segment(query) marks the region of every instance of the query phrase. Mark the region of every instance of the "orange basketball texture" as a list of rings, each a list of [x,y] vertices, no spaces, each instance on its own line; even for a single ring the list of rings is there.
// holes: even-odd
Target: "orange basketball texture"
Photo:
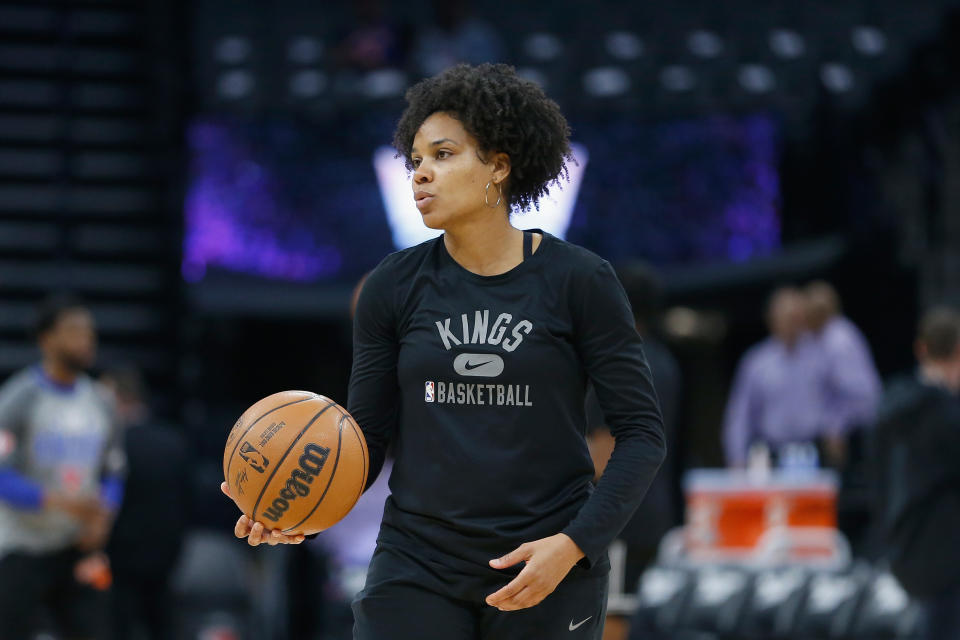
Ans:
[[[359,427],[346,410],[329,398],[306,391],[282,391],[262,399],[245,411],[234,425],[227,439],[223,460],[224,476],[233,499],[244,514],[271,529],[279,529],[288,535],[317,533],[332,526],[347,514],[362,494],[367,479],[369,460],[365,439]]]

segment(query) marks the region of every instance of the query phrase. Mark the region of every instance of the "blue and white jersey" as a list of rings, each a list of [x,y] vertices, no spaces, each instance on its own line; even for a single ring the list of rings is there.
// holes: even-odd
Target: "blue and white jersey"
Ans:
[[[124,457],[111,402],[102,388],[88,376],[81,374],[71,386],[59,385],[48,378],[39,366],[32,366],[14,375],[0,387],[0,470],[12,470],[44,491],[56,491],[75,496],[99,494],[104,474],[117,475],[124,471]],[[15,551],[46,552],[65,548],[74,543],[79,532],[79,523],[65,513],[41,509],[24,509],[0,499],[0,555]]]

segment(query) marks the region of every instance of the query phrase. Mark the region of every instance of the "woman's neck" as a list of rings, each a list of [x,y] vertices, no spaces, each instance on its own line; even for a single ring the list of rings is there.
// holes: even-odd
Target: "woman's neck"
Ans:
[[[502,218],[494,215],[485,220],[461,225],[454,229],[445,230],[443,241],[448,253],[460,265],[473,273],[488,276],[507,272],[522,261],[522,231],[511,226],[506,216]]]

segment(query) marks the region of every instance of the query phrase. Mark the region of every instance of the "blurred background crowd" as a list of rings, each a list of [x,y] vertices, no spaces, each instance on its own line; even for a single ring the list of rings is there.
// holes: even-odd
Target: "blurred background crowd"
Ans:
[[[960,356],[960,10],[953,0],[550,2],[227,0],[0,0],[0,381],[0,563],[6,576],[47,574],[84,587],[104,611],[95,638],[349,638],[351,597],[362,585],[386,493],[386,471],[345,521],[301,547],[250,550],[231,536],[237,508],[218,492],[225,434],[247,405],[280,389],[310,389],[345,403],[351,360],[350,299],[361,277],[386,254],[426,239],[401,164],[387,147],[409,84],[460,62],[509,62],[557,101],[570,122],[577,164],[541,210],[515,214],[514,226],[543,229],[601,254],[616,266],[644,338],[667,429],[669,457],[617,548],[607,638],[915,638],[926,627],[960,639],[960,557],[949,546],[960,533],[960,478],[953,473]],[[127,462],[94,470],[80,465],[40,481],[15,466],[17,450],[29,441],[16,424],[31,408],[71,401],[79,416],[100,416],[81,370],[100,382],[119,434],[94,454]],[[39,634],[76,624],[53,585],[36,581],[4,606],[36,608]],[[613,445],[601,409],[588,393],[588,441],[600,474]],[[52,511],[84,524],[58,542],[38,512]],[[84,481],[103,487],[93,504],[70,496]],[[819,538],[808,544],[772,535],[792,527]],[[44,558],[42,570],[20,563],[25,547]],[[49,423],[53,432],[74,429],[67,418]]]

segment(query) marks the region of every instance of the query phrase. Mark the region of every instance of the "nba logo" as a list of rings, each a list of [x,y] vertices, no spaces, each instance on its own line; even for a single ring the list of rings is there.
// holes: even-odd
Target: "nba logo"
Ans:
[[[434,402],[434,381],[425,381],[425,402]]]

